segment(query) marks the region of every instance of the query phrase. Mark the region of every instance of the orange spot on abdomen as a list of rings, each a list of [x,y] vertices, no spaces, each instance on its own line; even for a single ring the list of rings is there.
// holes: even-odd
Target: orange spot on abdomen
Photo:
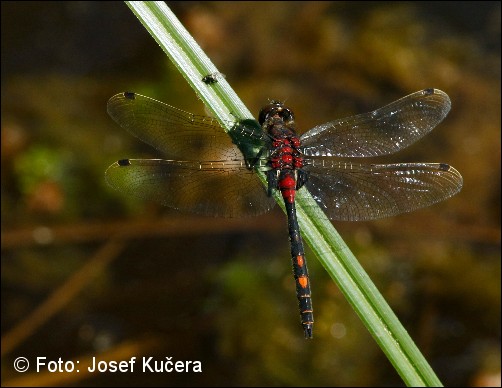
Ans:
[[[306,288],[308,285],[308,278],[306,276],[302,276],[297,279],[298,281],[298,282],[302,288]]]

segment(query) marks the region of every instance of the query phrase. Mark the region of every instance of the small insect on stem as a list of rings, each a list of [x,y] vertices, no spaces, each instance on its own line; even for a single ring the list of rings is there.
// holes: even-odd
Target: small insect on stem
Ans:
[[[214,72],[203,77],[202,80],[205,84],[209,85],[217,83],[219,78],[225,78],[225,75],[221,73],[217,72]]]

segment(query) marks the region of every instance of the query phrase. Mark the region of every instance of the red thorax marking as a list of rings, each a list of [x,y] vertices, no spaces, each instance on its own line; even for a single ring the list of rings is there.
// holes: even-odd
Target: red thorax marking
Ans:
[[[275,138],[273,142],[273,146],[275,149],[272,154],[271,161],[271,167],[276,170],[280,171],[279,176],[278,188],[279,188],[286,202],[293,203],[295,199],[296,187],[296,175],[295,170],[303,167],[303,161],[300,154],[296,148],[299,147],[300,143],[299,139],[295,136],[284,135],[284,137]]]

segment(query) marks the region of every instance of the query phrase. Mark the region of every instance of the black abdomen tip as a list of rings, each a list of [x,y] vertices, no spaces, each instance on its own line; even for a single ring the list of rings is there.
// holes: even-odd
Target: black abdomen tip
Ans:
[[[305,337],[307,339],[312,339],[313,337],[313,327],[312,323],[305,323],[307,324],[303,324]]]

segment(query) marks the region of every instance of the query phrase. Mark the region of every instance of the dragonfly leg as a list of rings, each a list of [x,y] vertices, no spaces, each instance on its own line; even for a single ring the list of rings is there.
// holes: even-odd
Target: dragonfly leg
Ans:
[[[277,188],[278,186],[278,181],[279,171],[274,169],[273,169],[266,172],[267,176],[268,188],[267,193],[269,197],[272,196],[273,190]]]
[[[308,181],[309,173],[309,172],[302,170],[296,170],[297,175],[296,184],[296,190],[298,190]]]

